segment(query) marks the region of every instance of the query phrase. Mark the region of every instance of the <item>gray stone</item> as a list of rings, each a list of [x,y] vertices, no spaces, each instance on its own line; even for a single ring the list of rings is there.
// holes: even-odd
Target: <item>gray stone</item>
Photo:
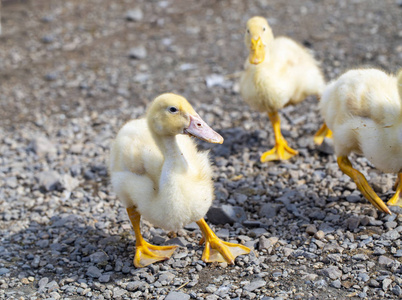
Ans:
[[[42,37],[42,42],[46,44],[49,44],[55,41],[55,37],[52,35],[46,35]]]
[[[127,292],[127,291],[119,287],[115,287],[113,290],[113,297],[114,299],[119,298],[128,293]]]
[[[180,292],[172,291],[165,297],[165,300],[186,300],[190,299],[190,295]]]
[[[47,191],[53,191],[60,188],[61,186],[61,181],[60,183],[61,178],[59,174],[55,171],[43,171],[36,176],[39,186],[43,188]]]
[[[370,277],[367,273],[359,273],[358,275],[358,279],[364,282],[365,282],[369,281]]]
[[[361,261],[365,261],[369,259],[369,258],[366,254],[360,253],[358,254],[354,254],[356,255],[352,256],[353,259]]]
[[[398,249],[394,255],[394,257],[402,257],[402,249],[399,249],[399,251]]]
[[[55,145],[47,138],[43,136],[39,136],[34,138],[31,140],[30,146],[37,155],[42,157],[46,155],[47,154],[53,154],[57,153],[57,149]]]
[[[334,280],[339,279],[342,275],[342,273],[337,267],[333,266],[322,270],[323,275],[330,278],[330,279]]]
[[[16,176],[10,176],[12,177],[5,178],[5,184],[12,189],[14,189],[18,187],[19,186],[18,181]]]
[[[45,288],[49,281],[50,280],[46,277],[44,277],[40,279],[38,283],[38,292],[40,292],[44,291]]]
[[[99,282],[104,283],[108,283],[110,280],[110,275],[108,274],[104,274],[102,275],[98,278]]]
[[[239,193],[235,193],[234,196],[234,198],[239,205],[243,205],[247,200],[248,199],[247,195]]]
[[[49,282],[46,286],[48,292],[51,292],[56,290],[59,289],[59,286],[57,282],[53,280],[54,281]]]
[[[393,221],[389,221],[384,224],[384,226],[388,229],[394,229],[398,224],[397,222]]]
[[[49,246],[49,240],[45,239],[44,240],[40,240],[35,243],[38,247],[43,248],[45,248]]]
[[[235,206],[227,205],[223,205],[220,207],[212,206],[207,213],[208,220],[213,224],[227,224],[241,223],[245,220],[247,219],[246,213],[245,212],[243,208]]]
[[[391,279],[387,277],[387,278],[384,279],[382,283],[382,289],[386,292],[391,284],[392,283],[392,279]]]
[[[325,236],[325,235],[324,231],[320,230],[316,232],[314,236],[316,239],[320,240],[324,238]]]
[[[358,228],[358,227],[360,223],[360,218],[355,216],[351,216],[353,217],[348,218],[345,222],[346,227],[351,231],[353,231]]]
[[[280,205],[273,203],[264,203],[261,207],[259,211],[259,215],[261,218],[265,218],[269,219],[274,218],[277,214],[280,208]]]
[[[168,283],[168,284],[172,282],[175,277],[175,275],[169,272],[168,272],[161,274],[158,279],[159,282],[163,282],[164,281]]]
[[[317,233],[317,229],[315,225],[311,224],[309,224],[306,228],[306,233],[310,235],[315,235],[313,234]]]
[[[277,243],[278,239],[277,237],[273,237],[267,238],[263,236],[262,235],[259,239],[259,250],[266,249],[267,249],[273,246]]]
[[[224,239],[230,238],[229,237],[229,230],[225,228],[223,228],[216,232],[216,234],[219,238]]]
[[[227,191],[228,190],[222,187],[220,187],[215,189],[215,197],[217,200],[221,200],[222,201],[227,200],[228,196],[229,196],[229,192]]]
[[[145,290],[145,289],[148,285],[149,284],[143,281],[138,280],[136,281],[132,281],[127,283],[126,288],[128,291],[132,292],[138,290]]]
[[[207,88],[211,88],[217,86],[224,87],[222,88],[227,88],[231,87],[232,83],[231,82],[226,80],[225,77],[219,74],[210,74],[205,77],[205,80]]]
[[[63,174],[60,179],[60,183],[62,188],[70,192],[74,190],[79,186],[80,182],[78,179],[73,177],[68,174]]]
[[[262,280],[256,280],[244,286],[244,288],[246,291],[253,292],[255,290],[265,286],[266,285],[266,281]]]
[[[197,222],[193,222],[184,226],[184,229],[192,231],[199,229],[199,226],[195,223]]]
[[[376,255],[382,255],[386,253],[386,251],[382,248],[376,247],[374,250],[373,254]]]
[[[49,81],[53,81],[57,80],[59,75],[58,72],[50,72],[46,74],[45,75],[45,80]]]
[[[107,263],[109,257],[108,256],[105,252],[101,251],[99,251],[90,255],[90,260],[92,263],[99,264],[103,264]]]
[[[98,268],[94,266],[90,266],[87,270],[86,275],[90,277],[97,278],[99,278],[102,274],[102,273]]]
[[[380,283],[376,280],[374,279],[370,279],[369,283],[367,284],[371,287],[376,288],[380,287]]]
[[[215,294],[220,297],[224,297],[226,295],[230,292],[231,288],[227,286],[222,286],[220,287],[219,287],[217,291],[216,290]]]
[[[249,231],[249,236],[253,238],[262,236],[263,235],[267,233],[267,230],[264,228],[254,228]]]
[[[141,9],[140,8],[137,8],[127,11],[126,16],[126,20],[131,21],[135,21],[137,22],[142,20],[143,18],[143,13]]]
[[[0,276],[10,272],[10,270],[6,268],[0,268]]]
[[[143,46],[138,46],[130,49],[129,53],[129,57],[133,59],[143,59],[147,57],[147,51],[145,47]]]
[[[185,238],[181,237],[177,237],[166,241],[165,244],[168,245],[177,245],[181,247],[186,247],[186,246],[188,243]]]
[[[381,255],[378,260],[379,265],[381,266],[385,266],[390,267],[395,264],[399,264],[400,263],[392,259],[387,257],[388,256]]]
[[[340,289],[341,287],[341,283],[339,279],[332,281],[330,285],[335,288]]]
[[[391,290],[393,294],[394,294],[400,298],[402,297],[402,290],[400,286],[399,285],[395,285]]]
[[[400,235],[397,230],[391,230],[383,234],[382,235],[383,238],[389,240],[395,240],[400,238]]]

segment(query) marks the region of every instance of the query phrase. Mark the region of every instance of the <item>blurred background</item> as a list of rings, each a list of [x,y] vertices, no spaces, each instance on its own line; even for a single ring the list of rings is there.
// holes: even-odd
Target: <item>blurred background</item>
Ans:
[[[5,125],[14,122],[34,121],[43,114],[48,115],[61,112],[69,116],[79,116],[89,107],[93,111],[101,112],[109,107],[131,107],[146,103],[162,92],[171,91],[180,93],[192,100],[210,102],[217,97],[235,108],[243,104],[238,94],[236,71],[240,71],[246,55],[243,39],[244,23],[254,14],[267,17],[275,35],[287,35],[310,48],[321,63],[327,80],[332,79],[348,68],[364,65],[378,67],[390,72],[395,72],[400,64],[402,56],[402,5],[398,0],[297,0],[292,1],[272,0],[249,1],[245,0],[206,0],[196,1],[174,0],[151,1],[139,0],[71,0],[67,1],[47,0],[3,0],[1,11],[3,33],[0,38],[0,122]]]

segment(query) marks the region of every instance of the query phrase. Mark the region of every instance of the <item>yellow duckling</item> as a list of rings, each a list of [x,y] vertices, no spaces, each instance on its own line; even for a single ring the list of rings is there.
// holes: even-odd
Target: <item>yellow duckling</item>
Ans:
[[[145,118],[130,121],[121,128],[112,146],[110,164],[111,183],[118,197],[125,206],[136,235],[136,251],[134,262],[135,267],[143,267],[157,261],[168,259],[172,254],[177,246],[157,246],[149,244],[143,239],[140,229],[140,221],[141,215],[151,223],[167,230],[177,230],[189,223],[196,221],[202,231],[205,247],[202,258],[206,263],[215,261],[233,263],[236,256],[249,253],[250,249],[242,245],[228,243],[220,240],[209,227],[203,218],[211,205],[214,197],[212,177],[212,171],[207,152],[199,152],[190,135],[211,143],[223,143],[223,138],[206,124],[195,111],[185,98],[174,94],[162,94],[153,101]]]
[[[321,111],[327,125],[333,132],[334,146],[338,164],[341,170],[354,180],[358,188],[367,199],[378,209],[389,214],[390,210],[371,188],[363,174],[353,168],[348,158],[351,151],[363,155],[372,162],[374,166],[384,172],[398,173],[396,192],[388,202],[389,205],[402,205],[401,185],[402,174],[402,68],[396,77],[375,69],[359,69],[357,70],[350,70],[328,85],[323,94],[320,106]]]
[[[245,63],[245,68],[240,80],[240,92],[245,102],[255,109],[261,112],[267,112],[273,127],[275,136],[275,147],[261,156],[261,162],[288,159],[297,154],[297,151],[289,147],[280,130],[280,119],[277,111],[285,106],[297,104],[310,95],[320,96],[325,86],[325,81],[316,61],[303,47],[291,39],[284,37],[274,38],[272,31],[265,18],[259,17],[254,17],[248,20],[245,36],[245,42],[249,52],[249,56]],[[329,133],[326,131],[321,132],[322,138]]]

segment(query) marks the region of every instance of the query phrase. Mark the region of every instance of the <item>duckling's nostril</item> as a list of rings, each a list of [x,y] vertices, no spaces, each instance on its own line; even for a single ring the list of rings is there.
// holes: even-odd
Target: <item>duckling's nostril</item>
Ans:
[[[198,126],[196,127],[202,127],[202,124],[200,123],[195,124]]]

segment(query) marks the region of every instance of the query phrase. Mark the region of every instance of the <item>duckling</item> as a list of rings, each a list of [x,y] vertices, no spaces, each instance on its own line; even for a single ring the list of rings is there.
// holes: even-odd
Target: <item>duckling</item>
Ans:
[[[283,37],[274,38],[272,31],[266,19],[262,17],[253,17],[248,20],[245,36],[245,43],[249,51],[249,55],[244,65],[245,69],[241,76],[240,83],[240,92],[242,97],[252,108],[262,112],[267,112],[273,127],[275,136],[275,147],[269,151],[263,153],[260,159],[263,162],[274,160],[286,160],[297,154],[297,151],[288,146],[287,142],[281,133],[278,111],[288,105],[294,105],[300,102],[310,95],[320,96],[325,85],[325,81],[316,61],[307,51],[306,49],[289,38]],[[328,130],[319,133],[323,141],[325,135],[329,135]]]
[[[111,183],[118,197],[126,208],[136,236],[136,252],[133,263],[137,267],[143,267],[158,261],[168,259],[173,253],[177,246],[157,246],[150,244],[143,239],[140,228],[140,221],[141,215],[154,225],[170,231],[180,229],[185,225],[195,221],[201,229],[203,236],[201,242],[205,242],[205,247],[202,258],[205,262],[227,262],[231,264],[238,255],[249,253],[250,249],[242,245],[225,242],[219,239],[206,223],[204,217],[212,203],[214,197],[212,175],[212,171],[207,152],[199,152],[191,136],[212,143],[223,143],[223,138],[203,121],[186,99],[178,95],[167,93],[159,96],[151,103],[145,118],[130,121],[121,128],[111,148],[110,163]]]
[[[357,69],[348,71],[332,82],[328,86],[324,91],[320,105],[320,109],[327,125],[333,132],[333,137],[335,152],[340,169],[355,181],[358,188],[362,193],[375,207],[384,212],[390,214],[390,210],[371,188],[363,174],[353,168],[347,156],[352,152],[365,156],[375,167],[384,172],[397,173],[396,192],[387,204],[402,206],[401,184],[402,176],[402,68],[396,77],[375,69]]]

